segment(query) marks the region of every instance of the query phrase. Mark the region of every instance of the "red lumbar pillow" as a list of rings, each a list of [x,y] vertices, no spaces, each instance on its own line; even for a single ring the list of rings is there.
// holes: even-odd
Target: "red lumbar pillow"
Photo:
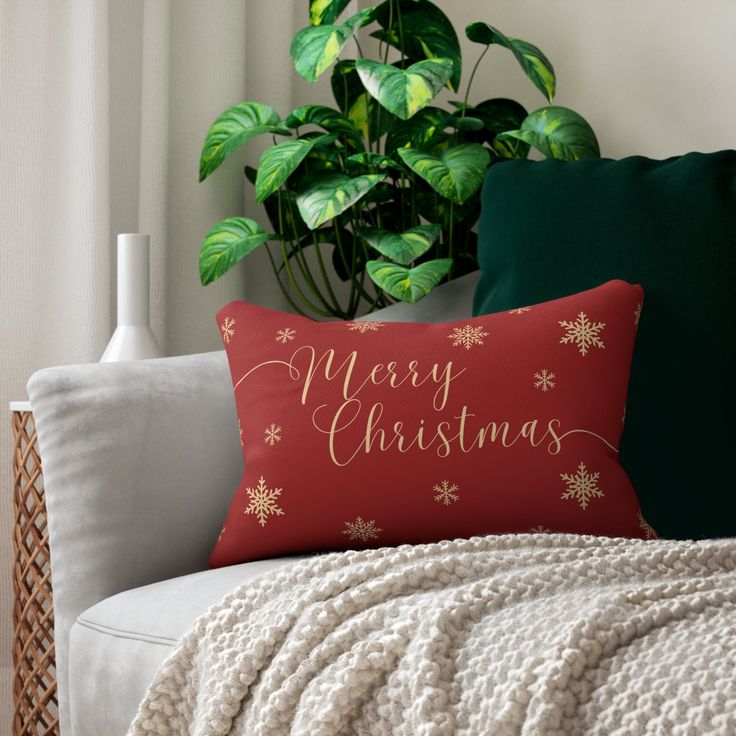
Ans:
[[[637,497],[618,459],[630,365],[643,292],[640,287],[614,280],[595,289],[546,303],[452,323],[434,324],[385,323],[378,321],[317,323],[308,319],[239,302],[230,302],[217,316],[233,379],[246,469],[209,563],[218,566],[300,551],[343,549],[425,542],[488,533],[548,531],[634,537],[654,535],[641,515]]]

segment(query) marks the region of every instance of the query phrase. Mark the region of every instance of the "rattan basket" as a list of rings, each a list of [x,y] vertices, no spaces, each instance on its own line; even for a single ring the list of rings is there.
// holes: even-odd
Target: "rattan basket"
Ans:
[[[59,736],[54,639],[54,625],[48,531],[41,463],[32,411],[27,403],[13,403],[11,407],[13,442],[14,566],[13,571],[14,598],[13,615],[13,656],[14,670],[13,691],[14,697],[13,736]]]

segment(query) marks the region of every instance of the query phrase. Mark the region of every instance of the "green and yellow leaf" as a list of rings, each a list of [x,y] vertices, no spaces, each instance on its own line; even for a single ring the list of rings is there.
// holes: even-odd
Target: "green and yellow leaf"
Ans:
[[[358,130],[364,139],[376,140],[391,129],[398,119],[382,107],[366,92],[358,74],[355,60],[344,60],[337,63],[334,68],[331,77],[331,83],[332,91],[338,107]]]
[[[288,140],[267,149],[261,156],[255,183],[256,200],[259,204],[280,188],[321,138]]]
[[[464,203],[480,188],[487,168],[490,162],[490,154],[483,146],[475,143],[470,143],[453,147],[436,155],[425,151],[407,148],[396,150],[403,162],[419,176],[429,183],[432,188],[442,196],[458,204]]]
[[[229,154],[252,138],[265,133],[276,133],[290,136],[290,131],[280,126],[280,117],[272,107],[257,102],[244,102],[236,105],[223,112],[215,121],[207,133],[201,154],[199,170],[199,181],[202,181],[218,168]]]
[[[522,40],[509,37],[494,27],[482,22],[473,22],[466,27],[466,35],[469,40],[484,45],[496,44],[508,49],[512,52],[527,76],[550,102],[554,96],[556,88],[556,78],[552,64],[540,49],[532,44]]]
[[[371,35],[399,49],[403,42],[404,52],[410,59],[423,59],[447,58],[452,62],[453,68],[448,84],[454,91],[458,91],[462,69],[462,59],[459,40],[451,22],[442,10],[428,0],[404,0],[399,3],[401,15],[400,26],[396,11],[392,11],[390,1],[383,2],[376,11],[376,20],[382,27]]]
[[[452,117],[447,111],[431,106],[421,110],[407,121],[398,121],[388,133],[385,143],[385,151],[387,155],[393,156],[395,151],[399,148],[406,147],[431,149],[447,138],[445,131],[449,124]]]
[[[333,24],[344,10],[349,4],[351,0],[310,0],[309,7],[309,13],[310,25],[315,26],[326,24]]]
[[[310,229],[315,229],[326,222],[336,217],[357,202],[369,191],[386,177],[383,175],[364,175],[352,178],[343,174],[328,174],[317,178],[297,196],[297,205],[302,218]]]
[[[356,63],[356,68],[363,84],[368,93],[390,112],[403,120],[409,119],[417,112],[431,103],[452,74],[452,60],[438,58],[415,63],[405,69],[365,59],[359,59]]]
[[[407,266],[428,251],[436,241],[439,236],[441,229],[439,225],[421,225],[409,229],[401,233],[394,233],[381,229],[363,230],[361,234],[368,244],[384,256],[401,265]]]
[[[395,298],[410,303],[415,303],[427,295],[449,272],[453,264],[453,260],[449,258],[428,261],[413,268],[409,268],[379,260],[368,261],[365,268],[375,284]]]
[[[260,245],[269,240],[278,238],[275,234],[266,233],[258,223],[251,219],[240,217],[232,217],[221,221],[211,230],[206,235],[201,246],[199,258],[199,265],[201,284],[206,285],[219,278],[236,264]]]
[[[549,158],[572,161],[584,158],[600,158],[600,148],[595,134],[592,128],[580,114],[567,108],[556,106],[548,106],[536,110],[526,117],[518,130],[508,131],[499,135],[498,139],[502,141],[512,139],[522,141],[538,150]]]
[[[372,21],[375,8],[371,7],[360,11],[339,25],[315,25],[304,28],[295,35],[291,47],[291,53],[297,72],[309,82],[315,82],[320,75],[337,59],[344,46],[357,31],[361,27]]]
[[[283,123],[290,128],[296,128],[307,125],[316,125],[328,131],[345,137],[357,148],[363,148],[363,142],[360,131],[344,114],[339,111],[324,105],[308,105],[295,109]]]

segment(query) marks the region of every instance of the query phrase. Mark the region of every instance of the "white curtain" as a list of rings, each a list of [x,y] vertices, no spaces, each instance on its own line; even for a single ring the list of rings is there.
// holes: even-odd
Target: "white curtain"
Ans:
[[[25,398],[25,383],[33,371],[51,365],[97,361],[104,348],[115,322],[115,237],[118,232],[145,232],[151,235],[152,328],[167,355],[218,349],[220,344],[213,314],[228,300],[238,297],[268,305],[282,306],[263,257],[256,253],[241,267],[206,289],[198,283],[197,252],[204,233],[221,218],[244,213],[244,163],[257,164],[258,143],[238,154],[204,183],[197,183],[199,151],[209,125],[224,108],[246,99],[268,102],[285,115],[295,106],[325,98],[324,84],[316,89],[295,77],[288,52],[293,31],[306,24],[308,3],[287,0],[0,0],[0,403],[1,411],[0,485],[0,734],[9,732],[11,692],[11,517],[9,401]]]

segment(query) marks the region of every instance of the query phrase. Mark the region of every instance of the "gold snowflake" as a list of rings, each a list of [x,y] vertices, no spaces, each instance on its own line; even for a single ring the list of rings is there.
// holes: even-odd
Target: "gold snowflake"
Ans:
[[[546,392],[551,389],[555,388],[555,373],[549,372],[545,369],[541,369],[541,371],[534,373],[533,377],[534,379],[534,386],[544,392]]]
[[[235,334],[235,319],[230,317],[225,317],[220,327],[222,335],[222,338],[225,344],[229,344],[231,339]]]
[[[552,530],[542,525],[538,525],[533,527],[529,530],[529,533],[542,534],[547,534],[552,533]]]
[[[458,501],[460,497],[456,494],[459,488],[456,484],[449,484],[448,480],[443,480],[440,484],[434,485],[433,490],[438,494],[434,496],[434,500],[439,503],[443,503],[446,505],[450,505],[450,503]]]
[[[349,331],[356,331],[362,334],[373,331],[377,331],[384,326],[384,323],[372,321],[354,321],[347,323]]]
[[[352,540],[357,540],[363,542],[373,539],[377,539],[382,529],[375,526],[375,520],[365,521],[359,516],[352,522],[344,522],[346,529],[341,532],[346,535]]]
[[[276,499],[283,493],[281,488],[268,489],[266,486],[265,478],[261,476],[255,488],[246,487],[246,491],[250,499],[250,503],[243,513],[248,514],[253,514],[257,516],[258,522],[261,526],[265,526],[270,515],[281,516],[285,513],[276,503]]]
[[[659,537],[656,531],[644,518],[640,509],[637,513],[638,518],[640,527],[643,531],[646,539],[658,539]]]
[[[488,333],[483,330],[482,326],[474,327],[467,323],[463,328],[457,327],[453,328],[453,332],[446,337],[453,341],[453,346],[463,346],[466,350],[470,350],[475,345],[483,345],[484,343],[482,338],[488,336]]]
[[[581,311],[578,316],[575,322],[563,321],[559,321],[559,325],[565,328],[568,332],[560,339],[560,343],[567,344],[575,344],[578,348],[581,355],[585,356],[591,346],[602,348],[606,347],[598,335],[605,327],[605,323],[594,323],[590,321],[585,313]]]
[[[294,339],[296,334],[296,330],[288,327],[282,329],[277,331],[275,339],[278,342],[282,344],[286,344]]]
[[[282,440],[282,435],[281,437],[282,428],[281,427],[273,423],[264,429],[264,442],[272,447]]]
[[[514,309],[508,311],[507,313],[509,314],[516,315],[520,315],[525,313],[531,311],[531,307],[522,307]]]
[[[634,324],[638,327],[640,320],[643,305],[642,302],[638,302],[636,307],[634,311]]]
[[[566,474],[560,474],[560,477],[567,483],[567,489],[561,496],[562,499],[573,499],[578,501],[582,509],[586,509],[591,498],[604,496],[603,492],[598,486],[599,472],[589,473],[584,463],[580,462],[576,475]]]

